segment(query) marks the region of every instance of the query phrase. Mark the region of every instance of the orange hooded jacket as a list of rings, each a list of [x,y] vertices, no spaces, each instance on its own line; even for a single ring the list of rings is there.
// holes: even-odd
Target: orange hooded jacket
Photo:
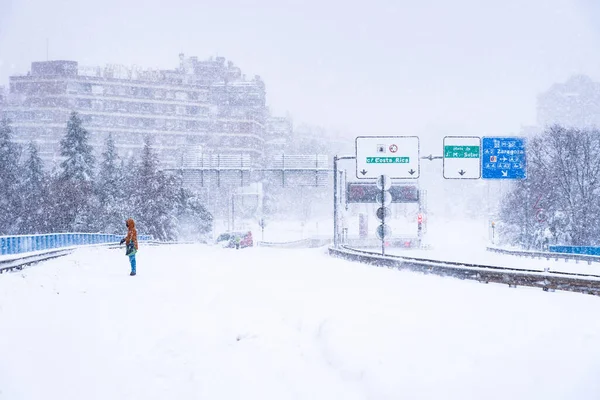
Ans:
[[[126,221],[126,225],[128,229],[128,232],[125,241],[127,245],[133,240],[134,246],[135,249],[138,250],[137,231],[135,227],[134,219],[130,218]]]

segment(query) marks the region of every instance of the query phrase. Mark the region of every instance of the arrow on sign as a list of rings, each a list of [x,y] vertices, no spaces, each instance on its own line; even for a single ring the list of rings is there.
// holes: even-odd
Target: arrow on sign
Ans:
[[[461,169],[458,173],[462,176],[467,172]]]
[[[366,175],[367,171],[364,169],[361,171],[360,171],[363,176]]]
[[[430,161],[432,161],[434,159],[441,159],[444,157],[442,156],[433,156],[431,153],[429,156],[421,157],[422,159],[426,159]]]
[[[412,168],[410,171],[408,171],[410,175],[413,175],[416,171],[415,172]]]
[[[508,171],[501,171],[503,177],[507,177],[508,175]]]

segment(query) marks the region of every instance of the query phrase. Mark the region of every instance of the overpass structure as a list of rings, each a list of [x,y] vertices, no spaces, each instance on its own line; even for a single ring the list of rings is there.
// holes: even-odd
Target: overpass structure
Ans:
[[[272,185],[283,187],[308,186],[318,187],[327,185],[332,173],[327,155],[316,154],[312,155],[300,155],[280,154],[268,156],[261,165],[254,163],[249,154],[232,155],[228,154],[214,154],[210,153],[183,157],[179,167],[166,168],[165,170],[180,174],[185,185],[191,188],[206,188],[243,187],[255,182],[267,182]]]

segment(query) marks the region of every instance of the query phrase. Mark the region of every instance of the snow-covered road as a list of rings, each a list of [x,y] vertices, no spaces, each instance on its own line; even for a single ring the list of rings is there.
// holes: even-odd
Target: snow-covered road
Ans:
[[[127,260],[120,250],[88,249],[20,271],[0,276],[0,400],[61,399],[395,399],[600,399],[600,298],[565,292],[545,293],[538,289],[518,288],[369,267],[327,257],[322,250],[287,250],[252,248],[238,251],[192,245],[140,248],[137,277],[129,277]]]

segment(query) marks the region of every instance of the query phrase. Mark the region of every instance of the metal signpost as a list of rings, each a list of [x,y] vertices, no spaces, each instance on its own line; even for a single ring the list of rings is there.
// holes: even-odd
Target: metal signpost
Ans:
[[[420,172],[420,156],[419,138],[415,136],[364,136],[356,138],[356,176],[360,179],[376,179],[382,175],[385,175],[393,179],[415,179],[419,178]]]
[[[478,137],[445,136],[443,142],[443,175],[445,179],[479,179],[481,176],[481,139]]]
[[[377,229],[377,234],[381,240],[382,255],[385,255],[385,241],[387,237],[391,236],[391,229],[385,224],[386,218],[392,213],[388,207],[392,202],[392,197],[389,191],[392,183],[390,178],[385,175],[381,175],[377,181],[377,186],[380,191],[378,198],[378,202],[381,207],[376,212],[377,218],[381,220],[381,225]]]
[[[525,138],[513,137],[484,137],[482,141],[483,142],[482,177],[485,179],[509,179],[513,180],[518,179],[526,179],[526,143]]]

